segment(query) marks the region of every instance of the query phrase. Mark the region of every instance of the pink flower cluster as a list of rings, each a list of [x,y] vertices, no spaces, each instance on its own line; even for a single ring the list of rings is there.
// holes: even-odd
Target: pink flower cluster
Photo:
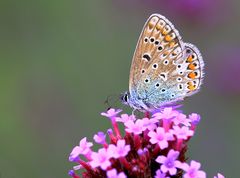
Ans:
[[[194,113],[188,116],[185,115],[180,112],[169,107],[170,108],[165,108],[160,112],[155,113],[150,117],[148,112],[143,119],[137,119],[136,116],[132,115],[123,114],[119,117],[120,110],[111,109],[104,113],[101,114],[111,120],[113,129],[108,129],[107,133],[99,132],[93,136],[94,141],[102,146],[96,152],[92,150],[93,142],[88,142],[86,137],[81,140],[78,146],[75,146],[69,156],[69,161],[79,164],[71,169],[68,174],[74,178],[84,177],[82,178],[125,178],[138,177],[147,178],[151,177],[158,178],[168,178],[172,177],[177,178],[206,178],[206,173],[200,169],[201,165],[199,162],[193,160],[187,163],[185,154],[187,150],[187,143],[194,134],[196,126],[200,120],[200,116]],[[123,123],[125,131],[123,135],[118,128],[119,123]],[[224,178],[224,176],[219,174],[213,178]],[[81,176],[77,173],[81,168],[82,172]],[[106,137],[108,135],[110,144],[108,143]]]

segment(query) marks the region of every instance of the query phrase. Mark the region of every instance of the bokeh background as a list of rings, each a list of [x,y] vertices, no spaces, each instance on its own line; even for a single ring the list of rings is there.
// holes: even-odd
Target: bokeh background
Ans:
[[[240,41],[239,33],[240,29],[240,0],[151,0],[146,1],[136,0],[101,0],[70,0],[66,1],[48,0],[35,1],[27,0],[0,0],[0,148],[0,178],[59,178],[68,177],[67,172],[74,165],[68,161],[69,153],[82,137],[86,136],[91,140],[93,135],[98,131],[105,131],[111,124],[99,114],[107,108],[104,102],[107,96],[119,94],[128,88],[128,78],[131,61],[137,40],[145,20],[153,13],[160,13],[172,21],[180,32],[184,40],[196,44],[202,52],[206,65],[206,75],[201,92],[185,100],[183,108],[185,113],[197,112],[202,115],[202,120],[189,146],[189,158],[202,162],[202,169],[206,170],[209,178],[221,171],[228,178],[234,178],[239,177],[240,161],[240,101]],[[115,107],[124,107],[114,99],[110,103]],[[127,108],[123,108],[127,113],[132,111]]]

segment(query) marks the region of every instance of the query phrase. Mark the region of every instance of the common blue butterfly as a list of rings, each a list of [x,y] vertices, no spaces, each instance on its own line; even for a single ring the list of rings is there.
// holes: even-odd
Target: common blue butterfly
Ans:
[[[158,14],[154,14],[149,17],[144,26],[138,41],[132,61],[129,80],[129,91],[125,92],[121,97],[122,102],[137,110],[144,111],[152,111],[167,105],[170,105],[182,100],[186,97],[198,92],[201,84],[202,84],[204,63],[199,50],[192,44],[183,42],[181,37],[171,22],[163,16]]]

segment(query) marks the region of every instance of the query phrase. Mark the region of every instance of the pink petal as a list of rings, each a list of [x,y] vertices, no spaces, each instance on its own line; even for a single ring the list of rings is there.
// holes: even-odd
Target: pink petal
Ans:
[[[156,160],[156,162],[160,163],[164,163],[166,159],[166,157],[164,156],[158,156]]]

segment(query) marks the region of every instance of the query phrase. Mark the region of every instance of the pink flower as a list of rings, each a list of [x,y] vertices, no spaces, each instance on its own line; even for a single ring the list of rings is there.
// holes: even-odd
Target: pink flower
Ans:
[[[79,146],[75,146],[70,154],[69,159],[69,161],[77,161],[81,151],[80,152],[80,147]]]
[[[173,127],[172,133],[179,139],[182,139],[187,140],[189,136],[193,136],[194,132],[193,131],[188,128],[190,127],[182,126],[184,127],[174,126]]]
[[[155,174],[154,178],[170,178],[165,176],[167,175],[164,173],[162,173],[162,172],[159,168],[156,172],[156,176]]]
[[[182,163],[180,167],[182,169],[186,172],[183,177],[184,178],[206,178],[206,173],[203,171],[199,170],[201,166],[201,164],[197,162],[192,160],[190,164],[190,166],[186,163]]]
[[[129,133],[133,133],[137,135],[142,133],[143,129],[144,129],[143,126],[143,120],[138,119],[135,123],[131,120],[130,120],[123,124],[126,126],[125,131]]]
[[[192,124],[195,125],[197,125],[200,121],[201,119],[199,115],[195,113],[191,113],[193,114],[189,115],[189,119],[190,119]]]
[[[181,162],[177,161],[178,155],[179,157],[179,153],[178,151],[174,151],[172,148],[168,153],[167,157],[163,156],[158,156],[156,160],[156,162],[160,163],[162,164],[160,168],[163,173],[165,173],[169,172],[170,175],[176,175],[177,171],[177,168],[180,163]]]
[[[112,169],[108,171],[107,172],[107,178],[127,178],[127,176],[122,172],[121,171],[118,175],[117,172],[117,170],[116,169]]]
[[[147,130],[153,130],[157,128],[156,122],[157,124],[159,121],[155,119],[144,118],[142,119],[143,123],[143,130],[149,129]]]
[[[181,113],[179,113],[173,120],[174,124],[176,125],[180,125],[181,124],[185,126],[190,126],[191,124],[190,125],[191,120],[190,120],[185,117],[187,116]]]
[[[148,134],[148,135],[150,138],[150,142],[153,144],[158,144],[161,149],[167,148],[168,146],[168,141],[170,140],[174,140],[174,138],[172,134],[173,133],[168,132],[164,132],[166,131],[161,127],[159,127],[156,129],[156,133],[155,131],[150,131]]]
[[[216,177],[215,175],[214,178],[225,178],[222,174],[218,173]]]
[[[93,167],[91,168],[101,167],[102,170],[106,170],[108,166],[109,167],[111,164],[110,160],[109,162],[110,157],[105,148],[100,148],[102,149],[99,149],[97,153],[95,152],[94,151],[91,155],[92,161],[91,160],[90,165]]]
[[[106,142],[105,138],[106,140],[106,135],[102,132],[98,132],[98,133],[93,136],[95,137],[93,137],[95,142],[100,144],[104,144]]]
[[[115,116],[123,110],[117,109],[116,110],[112,108],[110,109],[106,112],[107,113],[103,112],[100,114],[103,116],[105,116],[111,119],[114,117],[117,117]]]
[[[174,110],[170,107],[166,108],[164,108],[164,109],[162,112],[156,113],[153,115],[153,118],[160,120],[162,119],[167,120],[173,119],[173,118],[177,116],[178,112]]]
[[[135,121],[136,119],[137,118],[133,115],[130,115],[130,116],[127,114],[122,114],[121,117],[117,117],[116,120],[117,122],[121,122],[124,123],[128,121],[129,120]]]
[[[125,140],[118,140],[117,145],[110,144],[107,151],[109,155],[110,156],[114,158],[116,158],[125,157],[128,153],[130,150],[130,145],[126,145]]]
[[[81,140],[80,141],[79,146],[75,146],[70,154],[69,159],[69,161],[74,161],[79,158],[77,157],[80,155],[86,155],[90,153],[91,151],[90,147],[94,146],[93,145],[92,142],[87,142],[87,138],[85,137]]]

